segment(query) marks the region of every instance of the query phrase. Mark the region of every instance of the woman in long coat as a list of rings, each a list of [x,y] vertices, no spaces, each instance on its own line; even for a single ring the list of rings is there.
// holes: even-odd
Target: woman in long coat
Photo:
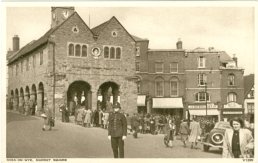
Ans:
[[[85,123],[86,125],[86,127],[90,127],[91,121],[91,115],[92,113],[90,109],[86,108],[85,113],[84,125]]]
[[[191,148],[195,147],[194,146],[194,144],[196,149],[197,147],[198,136],[199,138],[201,134],[201,130],[199,122],[195,121],[195,119],[193,119],[193,120],[190,124],[190,129],[189,142],[193,143],[191,144]]]
[[[243,121],[239,118],[234,118],[234,119],[230,121],[230,126],[231,124],[232,129],[227,129],[225,132],[224,140],[223,145],[223,152],[222,157],[227,158],[248,158],[253,157],[254,140],[251,133],[248,129],[243,129],[244,125]]]
[[[171,120],[169,120],[167,124],[166,123],[164,130],[165,128],[165,130],[166,136],[165,134],[167,141],[166,139],[167,143],[167,147],[172,147],[173,145],[174,136],[175,132],[175,127],[176,127],[173,121]]]

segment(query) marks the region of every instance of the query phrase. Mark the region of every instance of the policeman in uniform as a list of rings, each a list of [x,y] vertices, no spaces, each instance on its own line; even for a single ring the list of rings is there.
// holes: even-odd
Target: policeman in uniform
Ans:
[[[112,106],[114,111],[110,113],[110,115],[108,119],[108,139],[111,140],[111,146],[113,151],[114,157],[115,158],[124,158],[124,140],[126,139],[127,133],[127,123],[126,118],[123,114],[119,112],[121,108],[118,104]]]

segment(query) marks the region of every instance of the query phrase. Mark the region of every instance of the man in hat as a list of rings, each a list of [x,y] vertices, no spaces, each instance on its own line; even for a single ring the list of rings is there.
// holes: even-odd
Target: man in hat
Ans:
[[[111,146],[113,151],[114,157],[115,158],[124,158],[124,140],[126,139],[127,133],[127,122],[125,117],[124,114],[123,114],[119,112],[121,108],[118,104],[114,105],[113,106],[113,112],[111,112],[108,120],[109,124],[108,125],[108,139],[111,140]]]

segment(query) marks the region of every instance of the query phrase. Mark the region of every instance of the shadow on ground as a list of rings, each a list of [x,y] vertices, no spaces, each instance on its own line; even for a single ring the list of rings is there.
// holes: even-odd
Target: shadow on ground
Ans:
[[[15,121],[24,121],[33,120],[37,120],[38,118],[30,116],[21,115],[23,116],[20,115],[22,114],[8,112],[6,114],[6,119],[7,123]]]

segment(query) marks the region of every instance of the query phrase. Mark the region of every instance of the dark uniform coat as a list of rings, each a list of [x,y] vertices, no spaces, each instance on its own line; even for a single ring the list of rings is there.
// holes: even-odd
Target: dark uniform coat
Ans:
[[[127,136],[127,122],[125,117],[124,114],[118,112],[116,113],[110,113],[108,121],[109,122],[108,127],[108,135],[110,135],[112,137],[118,137]]]

